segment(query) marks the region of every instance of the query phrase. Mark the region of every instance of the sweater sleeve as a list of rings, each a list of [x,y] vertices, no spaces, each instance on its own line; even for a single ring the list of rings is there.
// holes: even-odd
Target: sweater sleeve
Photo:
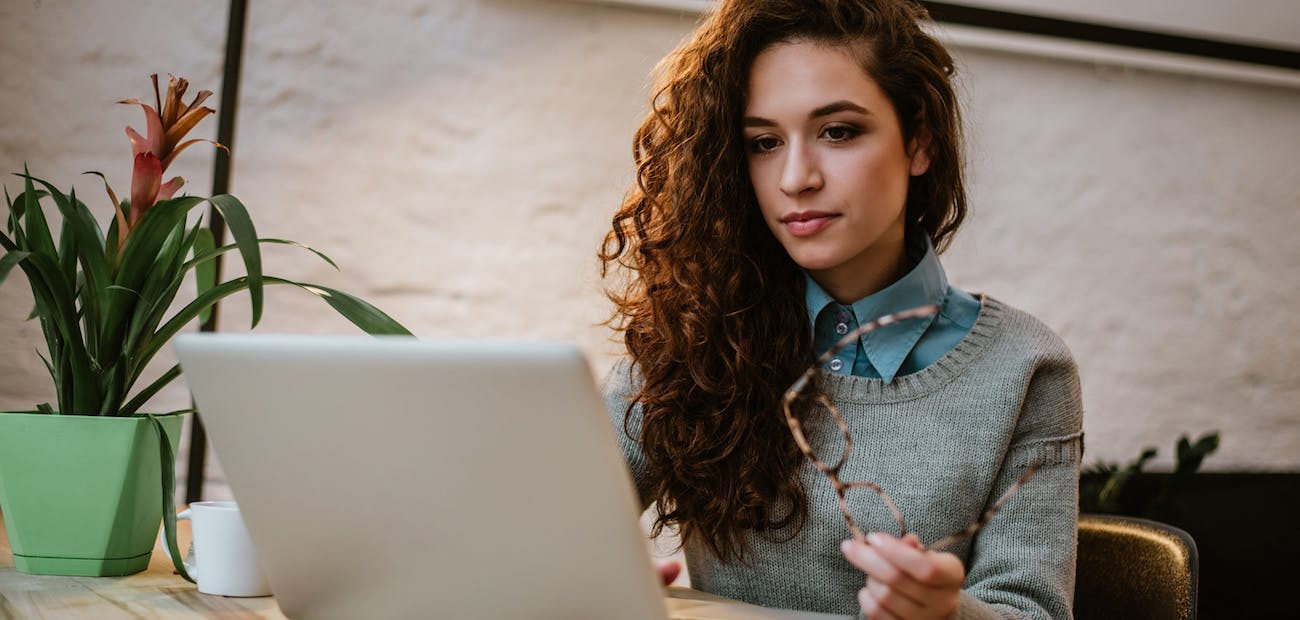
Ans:
[[[1013,437],[988,502],[993,503],[1034,463],[1040,469],[979,533],[973,542],[964,589],[955,618],[964,619],[1005,618],[1071,618],[1076,564],[1079,468],[1083,450],[1082,407],[1077,366],[1063,343],[1053,335],[1047,352],[1037,362],[1025,393]]]
[[[647,481],[647,464],[640,445],[641,427],[641,404],[632,403],[631,399],[637,388],[633,365],[624,357],[610,370],[602,384],[602,393],[618,444],[635,485],[642,510],[647,509],[651,502],[649,487]]]

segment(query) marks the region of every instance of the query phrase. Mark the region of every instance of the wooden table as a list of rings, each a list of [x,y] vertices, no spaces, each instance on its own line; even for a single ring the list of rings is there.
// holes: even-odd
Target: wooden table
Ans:
[[[170,619],[206,618],[236,619],[285,619],[273,597],[245,598],[230,598],[199,593],[195,586],[174,573],[170,558],[160,545],[156,546],[147,571],[124,577],[80,577],[29,575],[17,571],[13,566],[9,541],[0,514],[0,620],[35,618],[113,620],[121,618]],[[190,540],[190,521],[180,521],[178,525],[178,541],[181,548],[187,548]]]
[[[286,619],[273,597],[230,598],[199,593],[196,587],[175,574],[170,558],[160,545],[156,545],[147,571],[124,577],[79,577],[32,575],[18,572],[13,566],[9,540],[0,514],[0,620],[23,619],[87,619],[94,620],[219,618],[223,620],[259,619]],[[691,618],[690,607],[697,602],[735,601],[682,587],[669,587],[667,593],[678,612],[674,617]],[[848,620],[842,617],[821,614],[782,612],[771,615],[782,620]],[[183,549],[188,548],[191,533],[189,520],[178,523],[178,544]]]

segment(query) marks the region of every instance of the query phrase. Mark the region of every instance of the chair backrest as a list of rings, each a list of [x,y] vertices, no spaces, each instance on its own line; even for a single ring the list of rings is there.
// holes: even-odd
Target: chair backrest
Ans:
[[[1074,606],[1076,620],[1099,618],[1128,618],[1193,620],[1197,612],[1198,558],[1194,540],[1185,531],[1166,524],[1145,519],[1097,514],[1081,514],[1079,521],[1077,575]]]

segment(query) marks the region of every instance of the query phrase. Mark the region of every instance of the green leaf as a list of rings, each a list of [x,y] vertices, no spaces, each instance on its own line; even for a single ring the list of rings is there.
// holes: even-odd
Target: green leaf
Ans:
[[[114,416],[118,411],[123,398],[129,387],[126,373],[121,362],[105,367],[101,373],[101,379],[103,387],[103,394],[102,403],[99,414],[103,416]]]
[[[118,292],[138,298],[141,296],[139,292],[124,286],[114,284],[106,287],[106,290],[114,292]]]
[[[157,251],[154,261],[140,291],[140,302],[134,307],[124,341],[123,354],[129,356],[137,350],[140,339],[152,332],[174,298],[176,291],[169,285],[182,265],[185,257],[183,249],[186,236],[185,221],[177,221]]]
[[[94,302],[90,312],[96,318],[99,313],[99,306],[103,301],[100,293],[110,282],[108,265],[105,259],[103,233],[93,215],[82,201],[77,200],[74,189],[70,196],[65,196],[50,184],[39,179],[34,179],[48,189],[62,216],[64,233],[70,230],[75,238],[77,249],[77,259],[81,265],[83,272],[87,274],[87,284],[91,298]]]
[[[320,297],[343,316],[367,333],[374,335],[414,335],[406,328],[376,307],[361,299],[341,291],[317,285],[285,281],[284,283],[293,284]]]
[[[57,254],[59,266],[67,280],[73,283],[77,282],[77,261],[78,253],[77,242],[73,227],[66,224],[60,230]]]
[[[6,251],[6,256],[12,256],[20,253],[24,256],[16,262],[27,275],[29,286],[33,293],[35,303],[33,309],[26,320],[30,320],[43,316],[44,301],[50,297],[48,286],[41,277],[40,272],[27,262],[33,254],[19,249],[20,242],[0,233],[0,247]],[[8,269],[12,269],[11,265]]]
[[[339,270],[338,265],[327,255],[309,246],[295,241],[273,238],[262,238],[257,240],[259,244],[274,244],[294,246],[311,252],[335,269]],[[194,257],[186,264],[185,269],[195,267],[203,262],[209,261],[220,255],[236,250],[237,246],[233,244],[229,244],[210,250],[210,253],[200,254],[196,253]]]
[[[6,206],[9,207],[11,215],[16,219],[21,219],[25,211],[26,201],[24,193],[20,193],[17,198],[10,200],[6,187],[5,191],[6,199]],[[41,191],[37,191],[36,196],[37,200],[47,197],[48,193]],[[11,231],[15,228],[11,225],[9,229]],[[15,174],[15,176],[23,176],[20,174]]]
[[[121,262],[115,283],[125,285],[135,290],[141,290],[143,284],[151,275],[151,269],[160,249],[172,234],[178,224],[183,222],[187,211],[203,202],[201,198],[187,196],[159,202],[145,212],[129,235],[125,248],[121,248]]]
[[[31,253],[19,263],[27,274],[44,328],[47,322],[54,328],[46,332],[47,344],[51,355],[58,356],[62,345],[60,341],[68,346],[68,368],[72,374],[70,383],[64,385],[73,387],[71,402],[60,400],[60,409],[66,413],[84,413],[98,410],[100,403],[100,395],[81,334],[72,286],[65,278],[58,265],[52,257],[39,253]],[[7,250],[13,251],[4,239],[0,239],[0,245],[5,245]],[[61,368],[62,360],[54,359],[56,367]],[[57,333],[58,339],[52,338],[50,331]]]
[[[1099,506],[1106,512],[1116,512],[1122,510],[1119,501],[1123,491],[1132,475],[1127,469],[1113,474],[1105,481],[1098,495]]]
[[[104,236],[105,257],[105,261],[108,266],[110,276],[115,277],[117,268],[119,264],[118,255],[118,221],[114,218],[109,222],[109,227]]]
[[[263,281],[268,284],[280,284],[297,286],[320,297],[343,316],[367,333],[374,335],[413,335],[405,327],[372,305],[349,294],[322,286],[266,276]],[[203,309],[234,293],[248,289],[250,285],[247,277],[240,277],[216,285],[188,304],[169,320],[147,341],[135,361],[136,375],[163,346],[201,313]]]
[[[124,362],[131,371],[125,387],[129,388],[144,369],[144,365],[136,363],[135,357],[142,346],[143,341],[149,337],[162,321],[167,311],[171,306],[183,282],[185,267],[184,259],[205,229],[199,221],[178,245],[169,241],[160,252],[154,275],[150,279],[142,293],[142,304],[137,305],[126,340]],[[181,222],[173,232],[177,239],[184,230]]]
[[[273,238],[259,239],[260,243],[280,244],[293,246],[310,251],[332,267],[337,271],[341,269],[338,266],[330,257],[319,251],[309,246],[293,241]]]
[[[198,288],[196,299],[200,298],[215,285],[216,273],[213,259],[228,252],[238,250],[238,245],[231,244],[216,248],[210,248],[211,240],[210,233],[205,229],[199,228],[194,240],[194,258],[184,264],[181,269],[172,276],[165,304],[160,304],[161,298],[152,301],[153,307],[150,311],[150,316],[158,319],[151,322],[151,328],[156,327],[161,318],[160,313],[168,309],[171,300],[183,282],[184,274],[191,269],[195,269]],[[291,245],[311,251],[336,269],[337,265],[326,255],[310,247],[293,241],[278,239],[258,239],[259,243]],[[131,366],[135,375],[143,370],[143,364],[147,363],[151,354],[147,354],[132,361]],[[200,324],[206,321],[211,312],[213,304],[202,308],[198,317]],[[127,350],[135,352],[135,346],[128,346]],[[201,245],[210,247],[205,250],[200,250]]]
[[[94,175],[99,177],[104,185],[106,196],[110,198],[110,202],[112,202],[114,193],[105,176],[101,173],[97,171],[87,171],[82,173],[86,175]],[[117,217],[120,212],[124,220],[130,215],[126,207],[127,203],[123,202],[111,206],[116,210],[110,220],[115,226],[117,222]],[[101,241],[101,248],[105,244]]]
[[[1200,438],[1196,441],[1193,447],[1196,452],[1207,455],[1217,450],[1220,444],[1220,436],[1218,432],[1211,432]]]
[[[195,583],[194,579],[187,572],[179,550],[176,538],[175,473],[175,460],[165,428],[155,416],[147,414],[147,418],[151,421],[156,432],[160,455],[162,508],[164,532],[168,553],[178,574],[187,581]]]
[[[184,265],[173,284],[178,286],[185,273],[192,269],[196,270],[196,283],[198,287],[198,296],[215,285],[216,277],[216,266],[213,262],[215,258],[231,251],[237,250],[238,246],[234,244],[225,245],[219,248],[213,248],[211,234],[205,230],[207,239],[197,240],[194,249],[194,257]],[[308,246],[294,241],[280,239],[266,238],[257,240],[259,244],[278,244],[294,246],[310,251],[337,270],[338,266],[326,255]],[[210,314],[210,308],[204,310],[199,317],[200,324],[206,323]],[[206,246],[200,249],[200,241]]]
[[[25,167],[25,173],[21,175],[24,179],[25,189],[23,196],[25,202],[24,209],[25,230],[28,249],[53,257],[57,255],[53,239],[42,209],[39,203],[39,198],[32,184],[33,178],[28,175]]]
[[[6,219],[6,231],[10,233],[14,232],[15,220],[14,211],[16,208],[15,204],[8,193],[7,186],[3,186],[3,190],[5,198],[5,206],[9,213]]]
[[[220,212],[235,241],[244,262],[252,311],[251,327],[255,327],[260,321],[263,309],[263,276],[260,250],[255,228],[246,208],[237,198],[228,194],[222,194],[209,199],[210,203]]]
[[[120,248],[120,262],[113,285],[137,292],[138,296],[130,296],[119,293],[108,295],[101,322],[104,330],[100,337],[101,366],[115,365],[125,349],[128,328],[131,324],[137,303],[150,303],[142,295],[150,277],[159,277],[153,273],[156,259],[175,228],[183,224],[186,212],[201,203],[203,199],[189,196],[158,202],[142,216],[130,234],[125,247]]]
[[[56,388],[56,392],[59,388],[59,376],[55,371],[49,359],[38,350],[36,352],[38,356],[42,361],[47,369]]]
[[[6,188],[4,189],[5,199],[5,205],[9,210],[9,215],[6,221],[6,230],[13,234],[16,231],[21,232],[20,221],[25,210],[26,201],[25,192],[19,194],[17,198],[11,199]],[[38,200],[49,195],[43,191],[36,191],[36,197]]]
[[[0,256],[0,284],[3,284],[8,274],[14,266],[18,265],[22,260],[30,254],[30,252],[18,251],[6,252],[5,256]]]
[[[212,261],[202,261],[194,264],[195,270],[196,298],[201,297],[206,291],[211,289],[216,283],[216,263]],[[215,241],[209,228],[200,228],[192,246],[192,255],[196,258],[214,252]],[[203,309],[198,318],[200,324],[206,324],[211,316],[211,306]],[[194,262],[192,261],[181,269],[181,277],[187,269]]]
[[[78,389],[83,391],[87,388],[78,385],[78,374],[73,371],[73,361],[77,356],[73,349],[73,344],[65,340],[61,340],[54,350],[58,352],[53,358],[58,368],[58,373],[62,380],[56,384],[58,388],[58,397],[61,411],[77,414],[84,414],[93,413],[95,410],[85,409],[85,404],[78,405]]]
[[[186,234],[182,244],[182,256],[188,256],[192,254],[194,244],[201,231],[206,229],[200,217],[190,229],[188,234]]]
[[[1186,435],[1181,436],[1176,445],[1176,461],[1175,474],[1182,476],[1189,476],[1199,469],[1205,457],[1217,450],[1219,443],[1219,434],[1215,432],[1201,437],[1193,445]]]
[[[179,364],[173,366],[119,409],[117,415],[124,416],[134,415],[145,403],[173,380],[181,374],[181,369]]]
[[[18,246],[23,247],[27,246],[25,231],[21,227],[21,215],[25,211],[26,197],[26,193],[21,193],[11,202],[5,203],[9,208],[9,213],[6,223],[6,229],[10,234],[14,235],[13,242]],[[5,188],[6,200],[8,201],[8,192]]]

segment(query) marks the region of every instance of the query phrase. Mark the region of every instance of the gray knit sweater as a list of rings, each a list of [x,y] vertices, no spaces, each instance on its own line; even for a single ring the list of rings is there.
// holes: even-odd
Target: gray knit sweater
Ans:
[[[952,350],[926,369],[885,383],[879,379],[822,373],[822,385],[843,413],[855,442],[854,454],[840,475],[845,480],[870,480],[884,487],[922,542],[932,542],[969,524],[1034,462],[1043,467],[973,540],[969,539],[949,549],[964,561],[967,573],[957,618],[1070,618],[1074,584],[1079,468],[1083,447],[1080,388],[1076,365],[1064,343],[1045,325],[1025,313],[983,295],[980,314],[967,336]],[[689,544],[685,549],[692,588],[765,606],[842,614],[857,614],[856,592],[864,585],[864,575],[843,558],[838,544],[849,536],[830,483],[808,463],[800,472],[809,495],[810,518],[798,534],[749,535],[752,552],[744,563],[721,563],[703,547]],[[605,384],[605,399],[644,507],[650,503],[645,460],[639,447],[639,407],[631,411],[631,439],[622,430],[634,376],[625,362],[614,368]],[[897,524],[870,490],[850,491],[855,516],[864,530],[897,533]],[[839,455],[840,440],[829,424],[807,426],[811,441],[827,454]]]

